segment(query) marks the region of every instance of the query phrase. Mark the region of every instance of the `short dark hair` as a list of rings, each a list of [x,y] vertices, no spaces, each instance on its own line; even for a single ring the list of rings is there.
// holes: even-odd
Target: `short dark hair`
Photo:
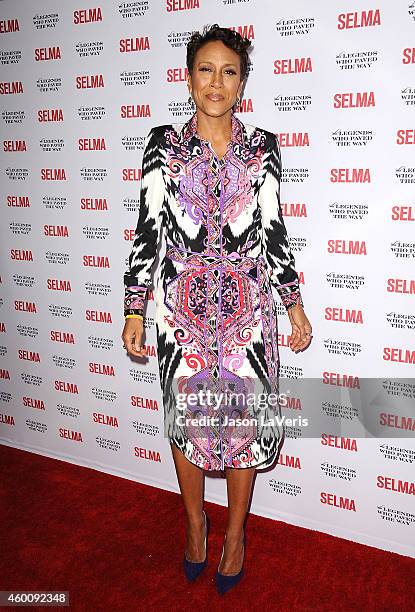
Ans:
[[[193,68],[194,62],[197,51],[205,44],[212,41],[220,41],[239,55],[240,59],[241,80],[244,80],[248,74],[249,60],[247,49],[251,46],[251,42],[248,38],[243,37],[237,32],[228,28],[220,27],[217,23],[210,26],[204,26],[202,33],[198,32],[193,33],[187,45],[187,53],[186,60],[188,71],[191,75]]]

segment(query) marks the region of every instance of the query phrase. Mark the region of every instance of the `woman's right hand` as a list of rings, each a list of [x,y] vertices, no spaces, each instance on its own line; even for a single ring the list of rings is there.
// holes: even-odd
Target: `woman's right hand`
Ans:
[[[124,328],[122,334],[122,339],[124,343],[124,346],[129,354],[133,356],[137,356],[141,357],[146,356],[146,351],[142,344],[143,328],[144,330],[143,321],[141,318],[137,318],[126,318]]]

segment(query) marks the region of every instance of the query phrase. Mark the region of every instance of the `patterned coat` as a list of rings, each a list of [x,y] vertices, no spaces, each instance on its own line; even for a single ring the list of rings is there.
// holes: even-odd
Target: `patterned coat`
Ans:
[[[279,402],[274,402],[278,389],[278,356],[276,307],[271,287],[275,287],[286,308],[302,302],[298,279],[280,207],[281,156],[277,137],[269,131],[244,123],[232,114],[232,137],[222,158],[218,158],[209,142],[198,136],[196,111],[187,122],[155,126],[147,135],[143,157],[139,212],[135,235],[124,280],[124,314],[144,314],[147,288],[151,285],[153,268],[159,245],[164,239],[166,249],[154,286],[159,374],[163,394],[165,434],[191,462],[207,470],[222,470],[226,467],[268,467],[275,461],[284,436]]]

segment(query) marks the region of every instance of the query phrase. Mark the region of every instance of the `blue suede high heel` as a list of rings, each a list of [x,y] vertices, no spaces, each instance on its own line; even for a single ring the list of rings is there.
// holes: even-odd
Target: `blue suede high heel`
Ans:
[[[208,561],[207,552],[207,538],[210,526],[210,522],[204,510],[203,512],[205,519],[205,544],[206,556],[204,561],[200,562],[194,562],[190,561],[186,558],[186,554],[184,554],[183,563],[184,572],[188,581],[192,582],[198,577],[207,566],[207,559]]]
[[[223,544],[222,554],[220,562],[217,569],[215,579],[217,591],[221,596],[238,584],[244,574],[243,563],[241,568],[239,572],[235,574],[227,575],[219,573],[219,567],[223,557],[224,551],[224,546]],[[245,535],[243,540],[244,552],[245,556]]]

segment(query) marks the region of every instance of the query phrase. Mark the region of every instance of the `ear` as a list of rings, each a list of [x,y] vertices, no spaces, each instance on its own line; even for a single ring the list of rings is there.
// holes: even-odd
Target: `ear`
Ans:
[[[187,84],[189,92],[189,96],[191,94],[192,84],[191,77],[190,73],[188,73],[187,80]]]
[[[237,97],[240,97],[241,96],[241,92],[243,88],[244,81],[242,80],[241,79],[237,92]]]

